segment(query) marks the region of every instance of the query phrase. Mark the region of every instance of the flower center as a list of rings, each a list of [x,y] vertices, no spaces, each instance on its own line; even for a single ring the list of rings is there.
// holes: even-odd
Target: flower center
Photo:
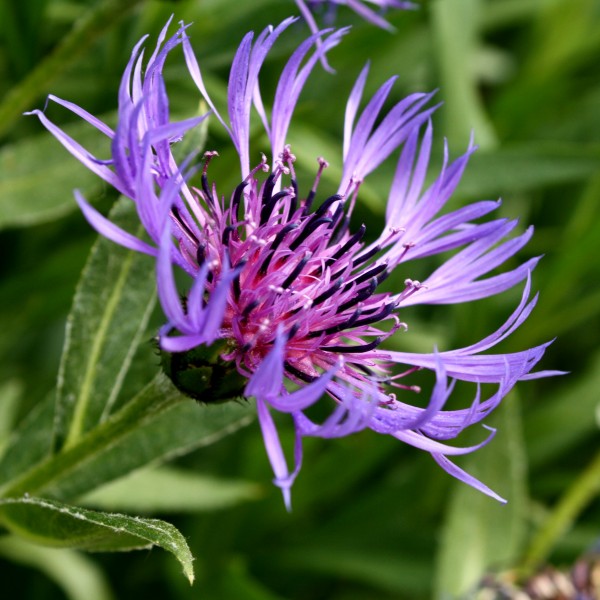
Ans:
[[[376,293],[377,286],[388,276],[387,262],[370,262],[380,250],[379,246],[364,247],[365,226],[361,225],[353,235],[349,233],[350,214],[359,185],[353,182],[346,195],[337,194],[329,197],[313,210],[320,178],[328,163],[321,158],[313,187],[301,202],[293,166],[295,158],[287,146],[268,177],[262,183],[256,176],[257,172],[269,170],[264,160],[236,187],[228,207],[208,185],[207,165],[216,153],[207,153],[198,200],[210,218],[202,228],[189,227],[176,212],[173,218],[188,239],[195,237],[194,251],[185,252],[196,269],[208,261],[211,271],[207,293],[211,294],[225,263],[237,272],[228,296],[221,334],[231,345],[220,356],[223,361],[234,361],[239,372],[247,376],[253,372],[271,349],[277,335],[286,335],[286,368],[292,379],[308,381],[336,364],[341,354],[348,354],[353,362],[369,364],[379,356],[377,346],[400,325],[392,312],[397,304],[386,294]],[[388,319],[396,321],[391,331],[384,332],[374,327],[376,323]],[[283,177],[290,179],[287,188],[282,185]],[[200,228],[200,236],[191,232]],[[350,194],[350,208],[346,205]]]

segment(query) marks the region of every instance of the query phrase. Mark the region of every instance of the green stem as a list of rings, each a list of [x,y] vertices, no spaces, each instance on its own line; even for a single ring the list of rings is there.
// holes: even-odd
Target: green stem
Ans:
[[[84,53],[97,38],[114,25],[115,21],[125,14],[143,0],[103,0],[76,22],[71,30],[56,47],[53,52],[37,65],[26,78],[11,90],[0,105],[0,136],[4,135],[23,111],[30,109],[33,102],[43,90],[48,88],[50,82],[78,57]]]
[[[119,440],[145,424],[148,420],[179,402],[187,400],[170,383],[164,375],[158,375],[148,386],[113,416],[81,437],[76,444],[61,452],[48,458],[0,490],[0,497],[17,497],[27,494],[33,495],[85,465],[90,460],[112,446]]]
[[[599,451],[590,464],[563,495],[556,506],[530,544],[519,570],[523,576],[529,575],[542,563],[546,560],[561,535],[569,529],[583,509],[589,504],[600,491],[600,453]]]

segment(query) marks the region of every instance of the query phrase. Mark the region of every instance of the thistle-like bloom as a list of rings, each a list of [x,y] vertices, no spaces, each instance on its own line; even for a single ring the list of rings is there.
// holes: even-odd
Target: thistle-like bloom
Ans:
[[[537,302],[529,299],[530,273],[538,261],[536,257],[502,274],[490,274],[523,247],[531,237],[531,228],[507,240],[517,222],[501,218],[480,222],[500,204],[485,200],[440,215],[459,181],[474,147],[451,163],[446,152],[440,173],[427,188],[424,184],[432,142],[430,94],[413,94],[384,110],[394,79],[385,82],[361,110],[368,66],[362,70],[347,100],[344,125],[343,170],[336,195],[319,199],[319,180],[328,162],[315,156],[316,177],[308,184],[297,180],[287,134],[299,95],[313,67],[342,37],[346,30],[317,32],[300,45],[288,61],[277,84],[270,119],[263,107],[258,81],[261,67],[274,42],[294,19],[288,19],[277,27],[244,36],[232,64],[228,90],[228,119],[221,115],[208,94],[184,26],[166,42],[166,26],[143,73],[143,39],[134,49],[119,90],[119,122],[115,132],[79,107],[53,97],[112,140],[112,157],[106,161],[92,156],[38,111],[34,112],[72,154],[133,201],[153,244],[143,242],[111,223],[76,194],[85,216],[100,233],[120,244],[156,257],[158,294],[168,322],[159,332],[160,347],[172,359],[168,368],[175,383],[195,397],[220,399],[236,391],[256,398],[258,418],[276,481],[289,507],[291,486],[300,468],[303,436],[338,437],[368,428],[426,451],[450,474],[501,501],[499,496],[451,462],[449,457],[474,451],[494,436],[491,430],[477,446],[461,448],[446,444],[468,426],[483,421],[518,381],[551,374],[532,371],[548,344],[515,353],[485,354],[524,322]],[[464,348],[419,354],[385,349],[381,344],[392,335],[405,336],[404,312],[410,305],[463,303],[494,295],[525,281],[521,302],[504,324],[484,339]],[[240,185],[229,191],[209,181],[210,161],[219,160],[215,151],[207,152],[197,169],[198,189],[189,183],[191,159],[178,166],[171,149],[202,118],[171,124],[162,72],[167,53],[181,44],[189,73],[216,118],[227,131],[240,159]],[[364,178],[393,153],[398,153],[396,172],[391,184],[384,229],[374,242],[365,243],[365,225],[351,226],[351,215]],[[456,251],[422,282],[406,279],[401,290],[381,292],[379,286],[395,268],[415,259]],[[289,470],[271,411],[290,414],[296,430],[295,467]],[[255,160],[249,149],[251,108],[255,107],[270,141],[270,159]],[[474,383],[474,399],[466,409],[444,409],[457,380]],[[432,372],[432,390],[425,408],[410,403],[421,391],[409,381],[418,369]],[[315,422],[305,411],[317,403],[331,404],[331,414],[324,422]],[[175,285],[174,269],[185,269],[193,281],[183,299]],[[481,384],[496,384],[489,396],[482,395]],[[207,371],[220,377],[207,380]]]
[[[324,19],[330,26],[335,19],[336,10],[338,6],[347,6],[364,20],[389,31],[393,31],[394,27],[384,18],[383,14],[390,9],[402,10],[415,9],[416,5],[412,2],[397,0],[295,0],[298,9],[312,32],[316,34],[320,29],[314,15],[324,13]],[[320,60],[326,70],[333,72],[324,54]],[[321,44],[318,39],[317,44]]]
[[[393,30],[393,28],[385,18],[381,14],[389,9],[413,9],[417,6],[412,2],[397,0],[295,0],[296,4],[313,32],[316,33],[319,29],[314,19],[313,12],[326,12],[325,19],[332,21],[337,6],[346,6],[352,10],[365,20],[384,29]]]

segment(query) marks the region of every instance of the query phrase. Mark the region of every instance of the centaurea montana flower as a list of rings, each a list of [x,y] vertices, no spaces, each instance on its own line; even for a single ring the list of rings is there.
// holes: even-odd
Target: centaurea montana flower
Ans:
[[[331,21],[333,18],[335,9],[339,6],[346,6],[352,10],[365,20],[384,29],[393,30],[392,25],[382,16],[382,12],[391,9],[413,9],[417,6],[412,2],[397,0],[295,0],[297,6],[305,20],[309,23],[312,31],[316,33],[319,29],[316,23],[312,12],[325,9],[327,13],[325,18]],[[371,5],[378,9],[374,10]]]
[[[479,444],[461,449],[445,443],[470,425],[483,421],[518,381],[552,374],[532,371],[548,344],[515,353],[484,354],[523,324],[537,301],[530,298],[530,274],[539,259],[533,258],[508,272],[489,274],[528,243],[533,229],[506,240],[517,224],[507,219],[474,222],[494,211],[500,202],[482,201],[439,215],[460,179],[474,147],[451,163],[446,152],[440,174],[426,189],[424,184],[432,142],[430,94],[414,93],[384,110],[395,77],[384,83],[360,111],[369,65],[362,70],[347,101],[344,125],[343,171],[337,194],[317,203],[319,178],[328,163],[319,157],[316,177],[308,193],[301,192],[287,135],[297,100],[314,65],[342,39],[347,30],[317,32],[300,45],[283,68],[275,93],[271,119],[264,110],[258,83],[261,67],[276,38],[294,21],[290,18],[274,28],[266,28],[255,40],[251,32],[243,38],[232,63],[228,91],[228,119],[222,116],[208,94],[184,25],[166,42],[167,23],[143,74],[142,39],[133,52],[120,86],[118,126],[114,131],[78,106],[53,97],[111,139],[113,155],[107,162],[92,156],[39,111],[34,111],[65,147],[91,169],[132,200],[153,243],[147,243],[116,227],[75,193],[86,218],[100,233],[124,246],[157,257],[157,291],[168,321],[159,334],[161,350],[199,368],[218,363],[220,374],[232,379],[246,397],[254,396],[268,457],[288,508],[291,486],[301,466],[303,436],[339,437],[368,428],[429,452],[448,473],[501,501],[497,494],[451,462],[448,457],[472,452],[489,441],[493,431]],[[205,152],[199,190],[188,184],[187,165],[177,165],[171,147],[204,117],[171,123],[162,71],[168,53],[181,44],[189,73],[217,119],[227,131],[241,161],[240,184],[226,195],[208,180],[209,164],[217,152]],[[421,354],[381,349],[381,343],[406,325],[397,314],[410,305],[462,303],[498,294],[525,280],[521,303],[498,331],[465,348]],[[384,232],[372,243],[364,243],[365,225],[351,230],[350,219],[363,180],[396,150],[400,152],[389,195]],[[408,278],[396,293],[377,291],[392,270],[410,260],[458,250],[421,283]],[[249,148],[251,107],[255,106],[271,145],[272,170],[264,157],[253,165]],[[295,426],[295,467],[289,470],[271,411],[290,414]],[[432,371],[435,381],[427,407],[417,407],[405,401],[420,390],[405,383],[416,370]],[[465,409],[444,410],[456,381],[474,382],[476,389],[472,405]],[[305,411],[320,401],[333,404],[331,415],[322,423],[314,422]],[[175,284],[174,265],[189,273],[193,284],[183,300]],[[481,384],[495,384],[495,391],[483,398]]]
[[[337,6],[347,6],[364,20],[389,31],[394,31],[394,27],[384,18],[383,13],[389,9],[405,10],[418,8],[414,3],[400,0],[295,0],[298,9],[312,32],[316,34],[320,29],[313,13],[325,12],[325,19],[330,26],[334,20]],[[325,69],[333,72],[324,54],[321,61]],[[370,5],[374,6],[378,10],[374,10]],[[317,41],[318,46],[321,41]]]

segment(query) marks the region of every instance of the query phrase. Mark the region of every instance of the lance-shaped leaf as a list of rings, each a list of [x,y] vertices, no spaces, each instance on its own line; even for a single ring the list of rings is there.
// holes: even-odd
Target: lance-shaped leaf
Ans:
[[[58,149],[56,140],[49,132],[9,145],[0,150],[0,228],[35,225],[57,219],[75,210],[77,206],[73,198],[72,191],[75,187],[89,196],[102,189],[102,183],[95,174],[76,163],[71,155]],[[109,141],[86,123],[78,123],[64,127],[70,136],[74,137],[93,154],[101,156],[109,152]]]
[[[155,302],[154,263],[147,256],[127,250],[103,238],[99,238],[93,248],[79,283],[67,324],[66,337],[58,380],[55,427],[55,447],[72,446],[82,434],[107,417],[118,396],[124,379],[146,327]],[[139,235],[142,231],[132,201],[122,198],[115,206],[109,217],[116,224]]]
[[[119,551],[148,548],[157,545],[170,552],[178,559],[188,580],[192,583],[194,578],[192,563],[193,558],[183,535],[172,525],[161,520],[127,516],[119,514],[98,512],[45,499],[25,496],[20,498],[8,498],[0,500],[0,523],[10,531],[38,543],[52,546],[75,548],[91,551]]]
[[[17,564],[42,572],[59,586],[68,600],[115,600],[109,584],[99,565],[91,558],[81,552],[65,548],[60,549],[41,546],[14,535],[5,535],[0,538],[0,556],[5,559]]]
[[[13,428],[17,415],[17,407],[22,395],[23,387],[20,381],[16,380],[10,380],[0,384],[0,460],[9,442],[10,437],[10,433]]]
[[[200,446],[212,443],[251,421],[256,411],[245,403],[227,403],[215,406],[201,406],[181,394],[164,374],[158,374],[144,389],[105,421],[83,434],[76,443],[50,456],[21,473],[16,473],[1,489],[1,495],[8,497],[17,497],[27,493],[68,501],[99,486],[151,463],[161,462],[180,455]]]
[[[0,461],[0,486],[14,478],[22,474],[49,455],[52,444],[52,430],[54,410],[54,394],[52,393],[44,400],[37,404],[7,439]]]
[[[257,499],[260,495],[260,487],[255,483],[243,480],[229,480],[168,467],[162,467],[155,469],[144,469],[97,489],[83,497],[80,502],[87,506],[112,511],[116,510],[146,514],[189,511],[207,511],[227,508],[250,500]]]
[[[502,408],[489,421],[489,425],[498,425],[498,433],[494,442],[467,463],[466,469],[484,481],[510,500],[506,505],[502,505],[464,485],[455,486],[447,514],[439,551],[437,575],[437,598],[450,598],[461,597],[474,587],[488,569],[512,566],[521,552],[527,528],[526,511],[527,498],[526,487],[526,459],[518,398],[514,392],[505,400]]]
[[[140,419],[136,426],[132,426],[124,436],[116,439],[105,448],[86,457],[81,457],[73,467],[44,487],[44,494],[63,500],[77,497],[148,465],[162,464],[172,459],[186,454],[194,450],[214,443],[251,423],[256,416],[253,404],[228,402],[219,405],[201,406],[189,399],[170,405],[162,412],[146,416],[140,414]],[[166,399],[172,394],[180,395],[165,376],[161,375],[147,387],[144,393],[156,395],[157,401],[162,393]],[[79,444],[70,450],[76,456]]]

